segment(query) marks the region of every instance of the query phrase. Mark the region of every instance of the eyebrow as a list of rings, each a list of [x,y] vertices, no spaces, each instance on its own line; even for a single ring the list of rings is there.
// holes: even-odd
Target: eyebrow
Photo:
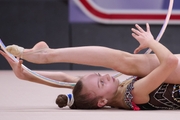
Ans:
[[[100,79],[98,78],[97,84],[98,88],[100,88],[99,83]]]
[[[98,88],[100,88],[99,84],[100,78],[98,78],[97,83]],[[99,76],[99,73],[94,73],[95,75]]]

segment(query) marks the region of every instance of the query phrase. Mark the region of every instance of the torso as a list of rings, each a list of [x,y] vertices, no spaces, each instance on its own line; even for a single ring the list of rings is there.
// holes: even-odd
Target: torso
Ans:
[[[150,99],[148,103],[139,105],[136,105],[140,107],[140,109],[145,109],[143,110],[150,109],[162,109],[167,110],[172,109],[170,110],[175,109],[180,109],[180,85],[177,85],[164,83],[162,85],[155,90],[149,95]]]
[[[178,84],[170,84],[164,83],[151,93],[149,95],[150,99],[147,103],[143,104],[133,105],[132,99],[133,99],[131,92],[133,89],[133,85],[136,80],[135,79],[127,86],[125,94],[125,98],[124,100],[127,105],[132,109],[134,109],[134,107],[138,107],[143,110],[152,110],[156,109],[161,110],[178,109],[180,109],[180,85]]]

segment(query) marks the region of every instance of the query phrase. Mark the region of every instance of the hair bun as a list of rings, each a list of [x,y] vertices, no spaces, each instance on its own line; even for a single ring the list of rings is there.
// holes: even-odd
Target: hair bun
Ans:
[[[62,94],[58,95],[58,96],[56,100],[56,104],[61,108],[65,107],[66,106],[67,106],[68,99],[66,95]]]

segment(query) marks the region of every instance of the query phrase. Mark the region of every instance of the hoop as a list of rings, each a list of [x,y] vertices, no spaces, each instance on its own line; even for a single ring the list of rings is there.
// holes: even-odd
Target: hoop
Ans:
[[[29,73],[34,76],[42,80],[50,83],[53,84],[61,86],[72,87],[74,87],[76,83],[61,82],[53,79],[48,78],[37,73],[33,71],[24,65],[22,64],[23,69],[24,69]],[[174,0],[170,0],[168,11],[166,17],[166,18],[162,27],[159,34],[158,35],[156,39],[156,41],[160,41],[161,38],[165,31],[170,18],[173,7]],[[17,59],[12,55],[8,52],[7,52],[5,48],[6,48],[6,47],[0,38],[0,45],[3,51],[11,58],[16,62],[19,62],[19,60]],[[112,76],[116,78],[124,74],[120,73],[116,73],[118,74],[116,74]],[[149,49],[144,53],[146,54],[148,54],[153,50]]]
[[[169,5],[168,11],[163,25],[156,39],[156,41],[160,41],[160,40],[162,37],[165,31],[167,26],[170,19],[170,17],[172,12],[174,0],[170,0]],[[147,54],[151,53],[151,51],[153,50],[149,49],[144,53]]]
[[[22,68],[35,77],[49,83],[56,85],[67,87],[74,87],[76,83],[71,83],[58,81],[53,79],[48,78],[37,73],[33,71],[24,65],[22,63]],[[18,62],[20,61],[16,58],[6,50],[6,47],[0,38],[0,46],[1,48],[10,58],[16,62]]]
[[[167,14],[165,20],[161,29],[156,39],[154,40],[159,41],[160,41],[160,40],[162,37],[165,31],[167,26],[170,19],[171,14],[172,12],[174,1],[175,0],[170,0]],[[116,73],[118,74],[116,74],[112,76],[116,78],[124,74],[120,73]],[[143,54],[147,54],[151,53],[151,51],[153,50],[149,49]]]

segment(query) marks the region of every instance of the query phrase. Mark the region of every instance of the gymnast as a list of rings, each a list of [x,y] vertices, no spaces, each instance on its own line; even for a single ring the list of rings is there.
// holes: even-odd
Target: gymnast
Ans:
[[[46,71],[37,72],[47,77],[67,82],[75,82],[76,84],[72,91],[73,95],[59,95],[56,101],[59,107],[63,107],[67,105],[72,109],[95,109],[102,108],[105,106],[109,106],[114,108],[131,109],[138,110],[151,109],[161,109],[165,110],[174,109],[180,109],[180,77],[179,73],[180,69],[180,65],[178,63],[180,56],[178,55],[173,55],[168,49],[158,42],[154,40],[150,30],[149,24],[146,24],[146,32],[140,26],[136,24],[135,27],[138,29],[132,28],[132,36],[140,43],[139,47],[135,49],[134,54],[129,53],[119,50],[98,46],[91,46],[77,47],[65,48],[53,49],[49,48],[45,42],[40,42],[35,45],[32,49],[25,49],[16,45],[11,45],[7,47],[7,51],[20,58],[30,62],[39,64],[54,63],[62,62],[89,65],[95,66],[99,66],[112,69],[127,75],[139,76],[136,78],[134,78],[121,82],[117,79],[112,77],[108,74],[102,75],[95,73],[83,76],[77,77],[71,76],[61,72],[44,72]],[[4,56],[9,63],[13,70],[16,76],[20,79],[26,80],[51,86],[58,87],[58,86],[42,81],[34,77],[21,68],[22,60],[17,63],[10,59],[6,54],[1,51],[0,53]],[[152,49],[155,54],[136,54],[144,48],[148,48]]]

